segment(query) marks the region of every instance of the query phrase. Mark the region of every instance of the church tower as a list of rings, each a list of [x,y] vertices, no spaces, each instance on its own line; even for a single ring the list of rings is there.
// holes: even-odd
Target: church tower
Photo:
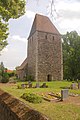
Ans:
[[[62,46],[60,33],[58,31],[52,23],[48,17],[36,14],[35,17],[31,30],[30,34],[28,38],[28,54],[27,58],[28,66],[28,75],[32,75],[36,81],[47,81],[58,80],[62,80],[63,78],[63,71],[62,54]]]

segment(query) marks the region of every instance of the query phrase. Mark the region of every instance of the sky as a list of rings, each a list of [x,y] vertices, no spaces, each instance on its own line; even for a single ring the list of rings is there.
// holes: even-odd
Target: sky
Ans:
[[[66,34],[66,32],[74,31],[74,30],[78,32],[79,36],[80,34],[80,0],[54,0],[53,14],[53,18],[50,13],[51,13],[51,8],[50,6],[51,0],[27,0],[26,9],[26,14],[21,17],[15,20],[16,19],[10,19],[9,22],[9,34],[10,32],[8,39],[8,43],[7,47],[3,49],[2,54],[0,56],[0,62],[3,62],[5,67],[12,70],[16,68],[16,66],[19,66],[24,61],[27,56],[27,39],[29,35],[34,18],[36,13],[43,15],[48,16],[52,22],[61,34]]]

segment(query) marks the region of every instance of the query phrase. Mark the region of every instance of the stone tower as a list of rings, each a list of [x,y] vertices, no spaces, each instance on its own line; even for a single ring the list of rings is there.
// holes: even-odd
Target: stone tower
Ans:
[[[28,75],[32,75],[36,81],[47,81],[58,80],[62,80],[63,78],[63,71],[62,54],[62,46],[60,33],[58,31],[49,19],[48,17],[36,14],[31,30],[30,34],[28,38],[28,54],[27,58],[28,66]]]

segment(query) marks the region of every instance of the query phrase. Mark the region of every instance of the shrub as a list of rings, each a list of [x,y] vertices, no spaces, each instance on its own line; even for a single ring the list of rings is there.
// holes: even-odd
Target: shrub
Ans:
[[[21,97],[27,101],[28,101],[32,103],[41,103],[42,102],[42,98],[39,96],[35,94],[31,93],[24,93]]]
[[[20,89],[22,88],[21,85],[17,85],[17,88]]]
[[[9,81],[9,75],[6,73],[4,73],[2,77],[2,78],[1,82],[4,83],[10,82]]]
[[[34,81],[34,77],[31,75],[26,75],[25,80],[26,81]]]

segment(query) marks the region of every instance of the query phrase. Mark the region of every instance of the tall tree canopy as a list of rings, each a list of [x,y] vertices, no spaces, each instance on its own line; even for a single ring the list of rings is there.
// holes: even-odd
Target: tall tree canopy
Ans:
[[[25,11],[25,0],[0,0],[0,52],[7,44],[7,40],[6,40],[8,37],[8,33],[9,35],[8,30],[8,20],[11,18],[15,19],[20,17],[20,16],[24,15]]]
[[[68,79],[75,80],[80,79],[80,37],[76,31],[73,31],[69,33],[68,31],[66,35],[63,35],[63,57],[64,71],[64,79]]]

